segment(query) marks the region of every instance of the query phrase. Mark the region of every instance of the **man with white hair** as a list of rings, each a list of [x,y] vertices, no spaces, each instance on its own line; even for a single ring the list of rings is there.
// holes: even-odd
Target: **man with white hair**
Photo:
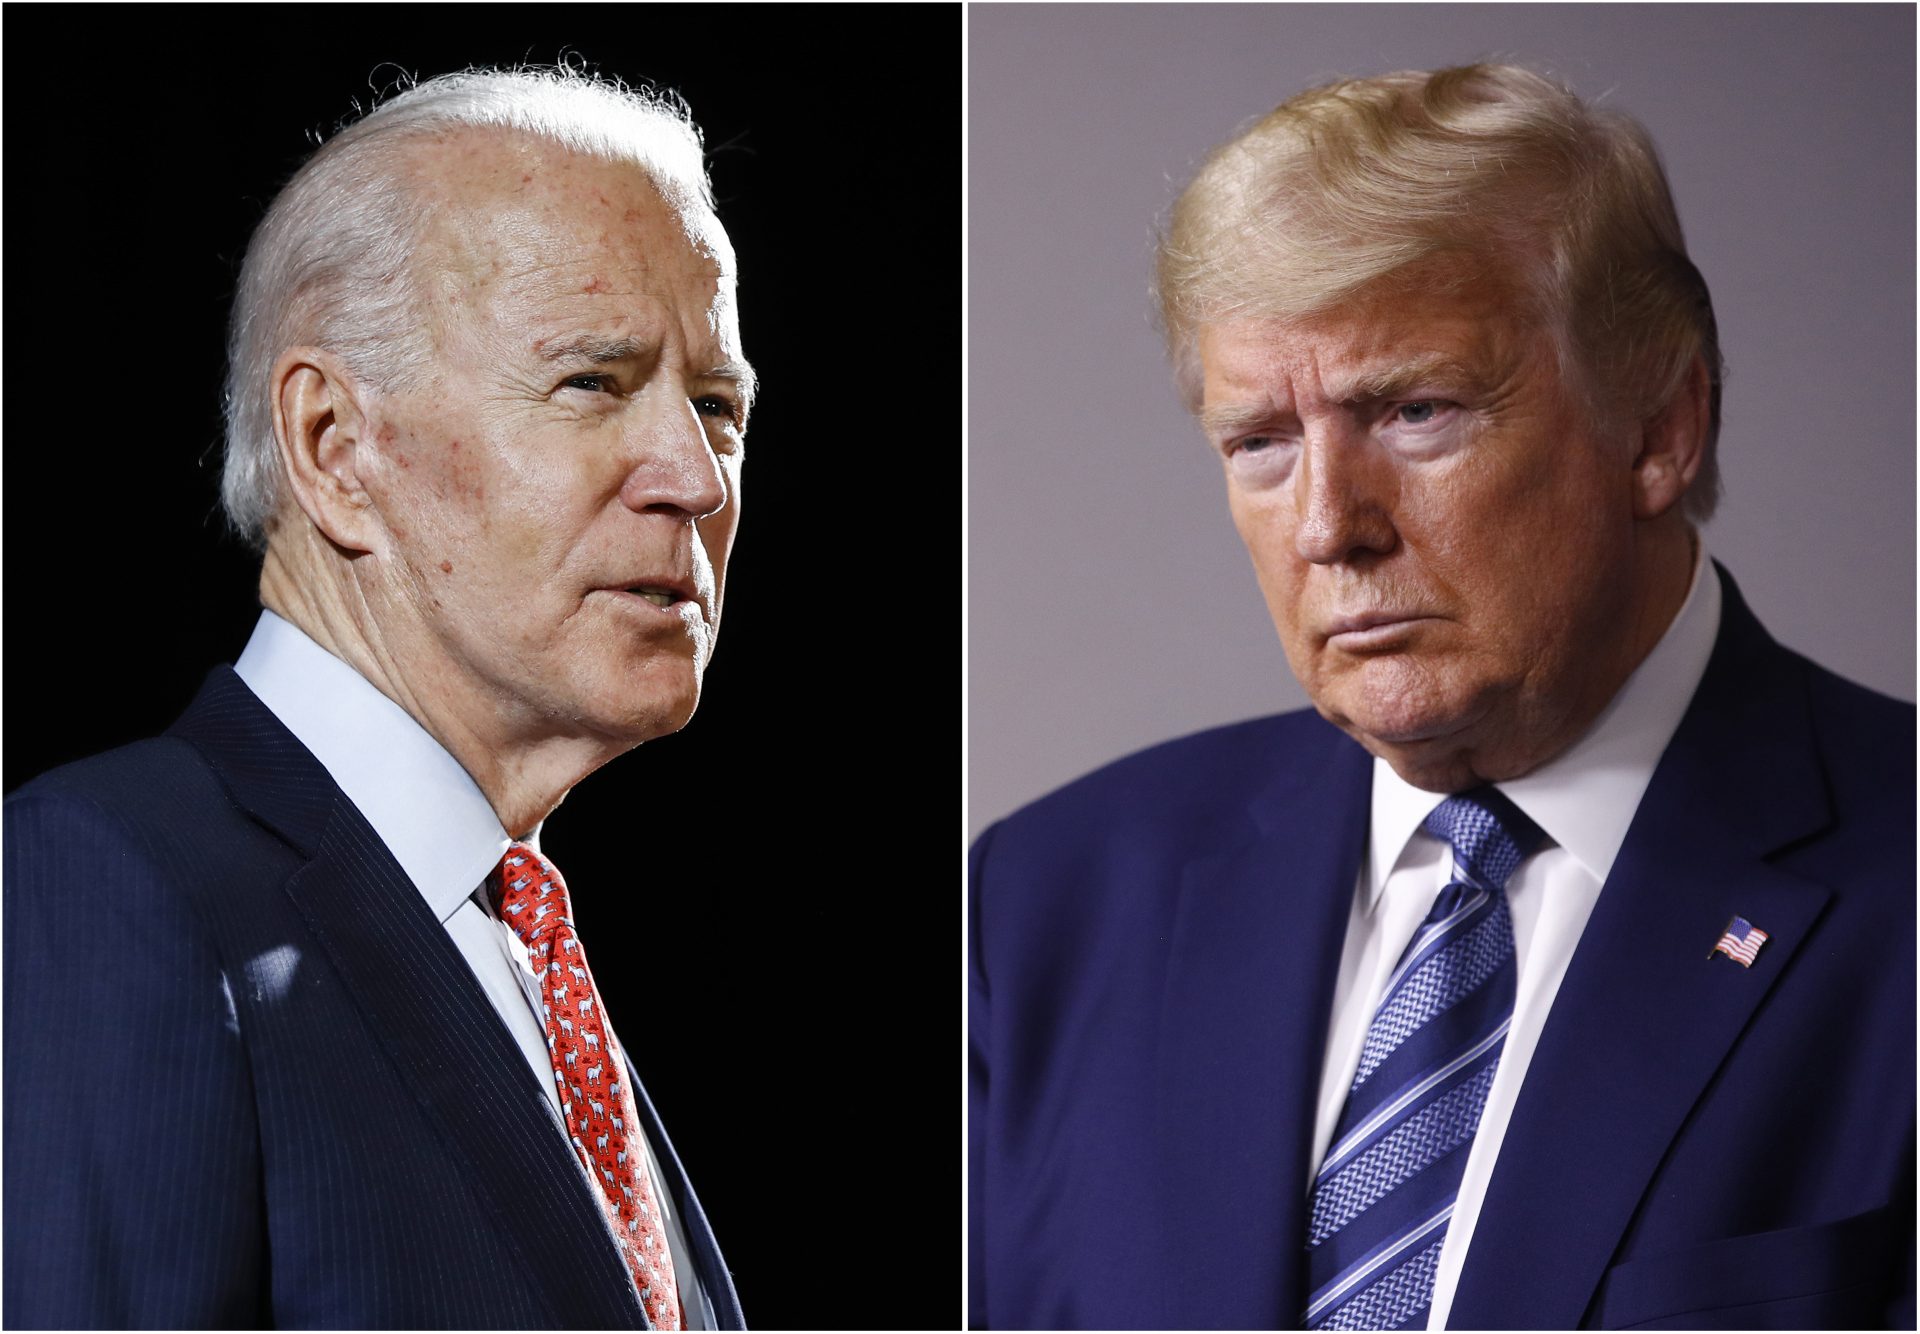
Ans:
[[[1006,1328],[1911,1327],[1913,1320],[1914,710],[1831,675],[1768,637],[1699,536],[1715,498],[1722,369],[1712,308],[1645,130],[1522,68],[1478,66],[1344,81],[1294,97],[1213,152],[1175,206],[1160,248],[1157,293],[1179,384],[1224,470],[1230,509],[1289,660],[1315,710],[1221,728],[1119,760],[995,824],[973,850],[970,1322]]]
[[[260,624],[234,668],[219,668],[167,735],[43,775],[6,802],[6,1323],[11,1326],[742,1327],[730,1278],[693,1190],[636,1076],[652,1031],[676,1020],[667,996],[609,1025],[559,871],[539,853],[539,826],[575,783],[612,758],[689,721],[717,633],[755,378],[740,348],[733,253],[713,210],[697,129],[672,101],[562,71],[447,75],[397,96],[327,142],[276,197],[246,253],[231,323],[224,503],[233,526],[262,552]],[[660,940],[599,944],[595,958],[642,970]]]

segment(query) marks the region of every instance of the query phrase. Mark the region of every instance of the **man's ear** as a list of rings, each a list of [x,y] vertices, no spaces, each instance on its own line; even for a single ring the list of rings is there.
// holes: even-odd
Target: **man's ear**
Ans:
[[[1711,420],[1709,374],[1703,357],[1697,355],[1669,401],[1643,423],[1639,452],[1633,464],[1634,515],[1639,519],[1654,519],[1668,512],[1682,500],[1704,461]]]
[[[318,347],[302,346],[287,349],[275,363],[270,383],[276,444],[293,499],[318,530],[337,546],[352,552],[373,551],[378,524],[372,499],[361,481],[366,420],[357,387],[336,355]]]

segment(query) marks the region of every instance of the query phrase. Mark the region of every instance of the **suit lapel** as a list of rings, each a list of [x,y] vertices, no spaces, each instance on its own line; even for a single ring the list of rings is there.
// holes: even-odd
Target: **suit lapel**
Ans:
[[[1294,1324],[1302,1307],[1304,1228],[1317,1085],[1336,974],[1367,827],[1371,773],[1367,754],[1341,738],[1315,773],[1291,774],[1251,806],[1235,850],[1188,865],[1175,921],[1158,1043],[1157,1142],[1163,1146],[1162,1188],[1173,1306],[1161,1316],[1163,1323],[1261,1329]]]
[[[1800,665],[1764,635],[1723,573],[1722,629],[1700,689],[1655,772],[1563,981],[1515,1107],[1474,1234],[1448,1324],[1462,1328],[1572,1328],[1579,1324],[1670,1144],[1755,1011],[1798,950],[1829,898],[1828,890],[1770,866],[1767,855],[1817,831],[1830,821]],[[1710,952],[1729,918],[1737,913],[1770,934],[1751,969]]]
[[[315,760],[229,670],[220,669],[173,732],[195,743],[225,775],[235,800],[311,857],[283,888],[310,926],[410,1093],[445,1136],[503,1235],[529,1269],[563,1325],[590,1328],[639,1328],[646,1322],[592,1192],[554,1123],[547,1098],[453,942],[377,835]]]
[[[640,1079],[629,1060],[625,1062],[639,1117],[664,1179],[655,1185],[667,1191],[680,1210],[680,1220],[702,1285],[713,1308],[715,1328],[723,1330],[745,1330],[744,1317],[731,1279],[703,1210]]]

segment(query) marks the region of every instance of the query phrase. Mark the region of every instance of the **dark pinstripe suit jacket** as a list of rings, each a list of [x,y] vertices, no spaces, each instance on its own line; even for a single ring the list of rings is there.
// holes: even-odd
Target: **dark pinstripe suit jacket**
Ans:
[[[537,1081],[449,937],[376,835],[319,764],[228,668],[219,668],[169,734],[48,773],[8,798],[5,809],[5,1325],[17,1327],[645,1327],[618,1256]],[[635,1099],[722,1327],[743,1328],[736,1295],[700,1206],[637,1078]]]

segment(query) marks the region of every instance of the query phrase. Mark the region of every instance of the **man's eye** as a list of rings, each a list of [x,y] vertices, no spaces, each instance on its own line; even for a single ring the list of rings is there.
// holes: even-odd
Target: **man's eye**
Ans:
[[[715,416],[720,417],[737,425],[739,421],[739,408],[733,401],[721,395],[705,395],[692,400],[696,409],[702,416]]]
[[[614,376],[604,374],[584,374],[570,377],[563,382],[563,387],[579,388],[589,392],[614,392],[615,388]]]
[[[1400,405],[1396,410],[1396,415],[1400,421],[1409,424],[1423,424],[1431,420],[1436,416],[1440,405],[1434,400],[1421,400]]]

